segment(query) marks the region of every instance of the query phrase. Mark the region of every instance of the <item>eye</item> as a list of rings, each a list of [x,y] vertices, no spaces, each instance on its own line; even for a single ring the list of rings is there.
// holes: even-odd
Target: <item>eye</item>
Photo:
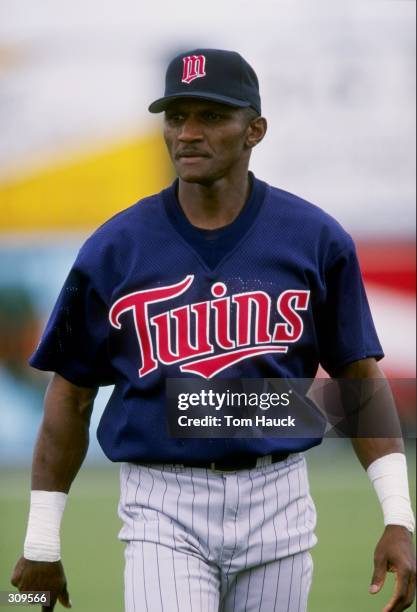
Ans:
[[[208,122],[209,122],[213,123],[221,121],[223,119],[223,115],[217,112],[213,111],[205,111],[203,114],[203,118]]]
[[[167,122],[174,125],[178,124],[184,121],[184,115],[180,112],[172,112],[174,111],[168,112],[167,110],[165,117]]]

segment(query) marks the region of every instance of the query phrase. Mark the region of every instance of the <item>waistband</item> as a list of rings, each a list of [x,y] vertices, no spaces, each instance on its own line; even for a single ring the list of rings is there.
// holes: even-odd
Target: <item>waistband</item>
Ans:
[[[197,461],[174,463],[172,465],[180,467],[203,468],[218,472],[235,472],[241,470],[248,470],[272,464],[283,461],[291,454],[288,452],[273,452],[275,453],[260,457],[244,457],[228,460],[214,461],[216,462],[206,461]],[[132,462],[138,465],[158,465],[158,462]],[[167,465],[169,462],[161,462],[161,465]]]

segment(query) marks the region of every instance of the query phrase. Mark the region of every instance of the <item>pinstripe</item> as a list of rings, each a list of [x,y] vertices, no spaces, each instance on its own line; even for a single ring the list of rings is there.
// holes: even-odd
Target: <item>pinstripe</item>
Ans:
[[[310,540],[309,535],[306,529],[309,523],[309,519],[308,502],[307,496],[309,492],[306,477],[306,469],[303,469],[301,474],[299,475],[300,479],[300,488],[302,497],[303,505],[303,516],[305,517],[303,527],[304,525],[306,531],[305,535],[307,539],[305,539],[302,534],[300,537],[300,550],[305,550],[307,544],[307,548]],[[304,544],[302,543],[304,539]]]
[[[305,612],[307,608],[307,601],[310,584],[309,578],[312,567],[312,563],[311,558],[308,552],[305,552],[302,556],[302,565],[303,569],[302,576],[302,582],[300,590],[302,595],[300,599],[299,612]]]
[[[261,537],[261,548],[260,563],[264,562],[263,561],[263,550],[264,546],[263,531],[263,525],[264,527],[266,517],[265,512],[265,492],[267,477],[264,472],[264,483],[262,488],[263,496],[262,508],[263,510],[263,520],[260,533]],[[259,611],[260,612],[261,609],[264,590],[265,576],[266,570],[266,566],[264,565],[260,600]]]
[[[202,611],[202,597],[201,580],[201,563],[200,559],[198,559],[199,571],[199,577],[200,595],[200,608]]]
[[[281,567],[281,560],[279,563],[278,569],[278,573],[276,585],[275,594],[274,606],[274,610],[276,610],[277,599],[279,588],[280,575]]]
[[[299,594],[298,611],[300,612],[301,610],[301,595],[303,591],[304,575],[304,555],[305,557],[304,553],[301,558],[301,583],[300,587]]]
[[[205,470],[206,476],[207,486],[208,492],[207,513],[207,546],[210,551],[210,532],[209,521],[210,499],[210,487],[209,480],[208,471],[207,469]],[[211,580],[209,577],[208,584],[208,599],[207,604],[209,610],[210,604],[210,590]]]
[[[210,594],[212,602],[213,608],[213,612],[217,612],[216,609],[217,607],[216,603],[215,588],[212,588],[214,589],[210,591]],[[211,578],[210,580],[209,585],[211,585]]]
[[[176,503],[176,517],[178,523],[179,521],[179,500],[182,492],[181,485],[179,481],[178,474],[179,473],[175,472],[175,476],[178,486],[178,495]]]
[[[123,469],[121,503],[126,539],[133,539],[126,555],[126,602],[129,612],[149,611],[208,612],[230,611],[241,612],[304,612],[311,581],[311,568],[308,553],[303,551],[316,540],[310,531],[315,521],[314,507],[311,502],[304,462],[294,457],[282,466],[261,466],[255,470],[239,472],[232,476],[185,468],[181,472],[172,466],[155,469],[145,466],[135,472],[135,467],[128,464]],[[219,577],[221,590],[221,602],[219,602]],[[290,557],[289,551],[298,551]]]
[[[208,580],[207,589],[207,610],[209,609],[210,605],[210,579]],[[210,513],[210,487],[209,485],[209,489],[208,506],[208,513]],[[207,481],[209,484],[210,480],[208,476],[208,470],[206,470],[207,477]],[[207,534],[207,544],[209,540],[208,536],[208,532]],[[223,534],[223,528],[222,530],[222,536]]]
[[[145,600],[146,612],[148,612],[148,608],[147,597],[146,588],[145,571],[144,552],[144,548],[143,541],[141,542],[142,548],[142,566],[143,580],[144,600]]]
[[[303,495],[304,506],[305,526],[309,525],[309,502],[308,498],[309,494],[309,487],[307,477],[307,470],[306,465],[302,473],[302,479],[301,483]],[[308,546],[310,539],[308,532],[306,533],[307,537],[306,543],[308,548]],[[304,544],[304,550],[306,547]]]
[[[192,602],[191,591],[190,576],[189,563],[188,554],[186,557],[187,570],[188,576],[188,584],[189,594],[190,608],[191,612],[192,612]]]
[[[298,606],[298,610],[300,610],[301,596],[303,581],[303,577],[304,565],[303,561],[304,559],[304,555],[302,555],[301,560],[301,582],[299,590]],[[298,488],[299,498],[301,495],[301,489],[300,470],[297,471],[298,479]],[[301,553],[302,548],[301,544],[302,536],[301,532],[300,530],[299,541],[299,545],[300,551]],[[298,508],[298,499],[297,501],[297,507],[298,513],[297,518],[297,522],[296,524],[298,529],[298,522],[300,514]],[[305,505],[306,503],[304,495],[303,498],[303,502],[304,508],[305,510]]]
[[[150,471],[150,469],[148,466],[147,470],[152,480],[152,485],[149,491],[146,506],[148,510],[150,506],[150,499],[152,491],[154,484],[154,479]],[[144,517],[145,521],[144,526],[144,538],[146,541],[146,519],[144,514]],[[143,512],[144,513],[144,509]]]
[[[177,483],[179,488],[179,492],[177,500],[177,520],[179,523],[179,501],[182,493],[182,489],[181,484],[178,477],[178,473],[176,472],[175,471],[175,475]],[[189,592],[190,602],[190,607],[192,610],[191,594],[190,575],[188,559],[188,555],[187,557],[187,576]],[[187,533],[186,539],[189,544],[189,538]]]
[[[290,606],[291,595],[292,587],[293,576],[294,558],[294,554],[292,557],[291,569],[290,578],[290,583],[288,593],[288,595],[287,612],[289,612]],[[287,475],[288,484],[289,488],[289,500],[292,498],[291,493],[292,493],[291,488],[290,474],[290,470],[288,470]],[[288,549],[289,551],[290,543],[290,538],[288,538]],[[287,523],[287,535],[288,533],[288,521]]]
[[[221,513],[222,519],[222,530],[221,528],[222,536],[221,551],[223,551],[224,543],[224,524],[225,516],[226,488],[224,479],[222,478],[223,489],[222,502],[222,509]],[[221,552],[221,558],[223,553],[224,552]]]
[[[249,497],[249,511],[248,515],[249,523],[249,536],[250,538],[251,526],[251,517],[252,501],[253,481],[250,471],[249,470],[248,475],[248,476],[251,482],[251,487]],[[249,545],[247,545],[246,550],[245,566],[243,567],[246,568],[247,566]]]
[[[154,486],[155,482],[154,477],[152,474],[150,467],[147,468],[152,481],[152,484],[149,491],[147,502],[147,506],[150,507],[150,500],[151,496]]]
[[[286,533],[289,534],[289,525],[287,512],[287,508],[290,498],[290,494],[291,490],[289,478],[289,469],[287,469],[286,478],[287,476],[288,488],[288,502],[284,509],[284,512],[287,526]],[[290,540],[288,537],[288,550],[287,554],[289,557],[290,544]]]
[[[159,592],[161,607],[162,612],[164,608],[162,598],[162,593],[160,576],[159,557],[159,547],[156,543],[155,545],[156,553],[157,566],[158,584],[159,588]],[[159,533],[158,536],[159,538]]]
[[[293,576],[294,560],[294,556],[293,554],[291,564],[290,583],[288,597],[287,612],[291,611],[290,610],[290,607],[291,595],[293,583]]]
[[[137,496],[141,482],[142,476],[142,472],[139,466],[137,466],[138,480],[138,485],[137,483],[134,499],[135,497],[135,505],[138,506],[137,500]],[[145,518],[143,506],[141,503],[140,507],[142,514],[142,516],[144,521],[146,520]]]
[[[278,579],[277,584],[277,589],[275,597],[275,604],[274,611],[276,608],[276,604],[279,591],[279,586],[281,579],[281,571],[283,568],[283,560],[280,560],[279,563]],[[285,571],[285,567],[284,570],[282,571]]]
[[[132,556],[132,581],[133,601],[133,608],[134,612],[136,612],[136,608],[135,593],[136,593],[135,586],[135,559],[136,555],[134,553]],[[133,520],[133,540],[135,543],[135,523]]]
[[[234,585],[234,589],[233,606],[233,612],[235,612],[236,600],[237,584],[239,577],[236,577],[235,583]]]
[[[134,585],[134,561],[136,555],[132,554],[131,565],[131,580],[132,586],[130,590],[132,595],[133,610],[136,610],[135,604]],[[122,492],[122,499],[124,497],[124,506],[126,506],[127,502],[129,486],[129,481],[132,469],[131,463],[129,465],[129,469],[127,477],[126,482],[123,486],[124,490]],[[132,517],[130,520],[133,534],[133,541],[135,538],[135,523]],[[126,558],[126,565],[128,566],[128,561]],[[126,569],[126,579],[128,571],[127,573],[128,567]],[[132,549],[130,547],[130,552]]]
[[[166,492],[167,494],[168,484],[167,480],[165,477],[164,472],[165,471],[161,470],[161,476],[163,481],[165,485],[165,488],[162,496],[161,505],[161,510],[164,515],[164,507]],[[174,527],[172,524],[173,536],[172,536],[174,539]],[[159,531],[158,533],[158,537],[160,540],[159,535]],[[159,527],[159,520],[158,522],[158,529]]]
[[[252,569],[250,569],[249,572],[249,574],[247,582],[247,587],[245,605],[245,611],[247,608],[248,598],[249,594],[251,577],[252,573]]]
[[[208,493],[207,512],[207,543],[208,549],[210,546],[210,537],[209,518],[210,498],[210,487],[209,482],[208,471],[206,468],[205,473],[206,471],[206,477]]]
[[[193,468],[190,468],[190,474],[192,489],[193,493],[192,497],[191,518],[191,525],[192,531],[194,534],[194,519],[195,499],[195,490],[194,477]]]
[[[162,470],[161,470],[161,476],[163,480],[165,485],[165,489],[163,495],[162,494],[161,509],[162,513],[164,513],[164,508],[165,496],[167,491],[168,485],[167,481],[164,475],[164,471]]]
[[[125,557],[126,561],[125,568],[125,584],[126,582],[125,591],[125,603],[127,607],[129,604],[129,609],[133,611],[134,607],[133,582],[131,578],[132,570],[131,571],[132,564],[130,558],[131,554],[131,548],[132,544],[131,543],[127,545],[125,552]]]
[[[239,579],[239,575],[236,577],[235,584],[233,604],[233,612],[235,612],[236,602],[236,596],[238,583]]]
[[[193,534],[194,532],[194,522],[195,500],[195,491],[194,474],[192,466],[190,469],[190,474],[192,489],[193,494],[192,495],[191,517],[191,528]],[[199,559],[199,578],[200,600],[200,608],[202,603],[201,596],[202,591],[201,590],[201,575],[200,566],[201,564]]]
[[[126,482],[124,485],[124,491],[121,493],[124,493],[124,506],[128,505],[127,504],[127,498],[129,486],[129,479],[131,474],[132,468],[130,463],[129,466],[129,471],[127,477]],[[132,521],[133,523],[133,518]]]
[[[133,604],[133,608],[134,612],[136,611],[136,600],[135,596],[136,592],[135,585],[135,556],[133,553],[132,560],[132,584]]]
[[[178,473],[176,472],[175,471],[175,476],[179,489],[178,497],[177,499],[176,514],[177,522],[179,522],[179,501],[182,493],[182,489],[181,484],[178,477]],[[190,578],[190,574],[188,560],[188,555],[187,557],[187,573],[188,585],[190,597],[190,605],[192,608],[191,599],[191,593]],[[188,535],[186,537],[187,542],[189,542]]]
[[[172,548],[171,549],[172,558],[173,572],[174,580],[176,599],[177,607],[177,611],[179,612],[179,604],[178,597],[177,584],[175,568],[174,556],[174,552]]]
[[[263,560],[263,551],[264,547],[263,530],[263,525],[264,527],[266,517],[265,512],[265,492],[266,482],[267,478],[265,473],[264,476],[264,484],[262,488],[263,498],[262,506],[263,512],[263,522],[261,528],[260,534],[261,536],[261,556],[260,561],[262,564]]]
[[[261,595],[259,607],[259,612],[261,611],[263,597],[264,591],[265,579],[266,569],[266,565],[264,565],[263,570],[263,575],[261,591]]]
[[[173,555],[174,574],[174,578],[176,597],[177,605],[178,611],[179,609],[179,603],[177,585],[176,566],[174,562],[174,553]],[[172,537],[172,541],[174,545],[174,550],[176,550],[176,544],[177,540],[175,536],[175,525],[172,521],[172,530],[173,534]],[[181,490],[180,485],[179,487],[178,494],[176,502],[176,519],[178,524],[178,514],[179,510],[178,505],[178,501],[180,496]],[[175,477],[177,481],[178,485],[179,485],[177,473],[175,470]]]
[[[227,477],[222,476],[221,485],[222,483],[222,496],[221,494],[222,502],[221,514],[222,518],[222,526],[221,530],[222,538],[220,548],[220,565],[222,565],[223,559],[224,546],[225,538],[225,521],[226,513],[225,515],[226,507],[226,492],[228,488],[227,485]],[[226,572],[225,580],[226,578],[226,584],[228,585],[229,578]],[[226,588],[228,591],[228,586]]]
[[[299,612],[301,612],[301,596],[304,591],[304,590],[303,586],[305,581],[304,570],[304,555],[305,557],[304,553],[301,558],[301,582],[299,592],[298,611]]]
[[[234,585],[233,602],[233,612],[236,608],[236,599],[237,587],[239,579],[239,575],[237,575],[235,579]],[[236,477],[238,489],[238,498],[236,506],[236,512],[235,517],[237,517],[238,509],[240,502],[241,497],[240,494],[239,480],[239,476],[237,473],[237,479]],[[236,525],[237,521],[235,521],[235,547],[234,547],[232,556],[234,556],[237,546],[237,529]],[[232,560],[232,557],[230,559],[230,564]],[[243,512],[243,515],[245,515],[245,512]]]
[[[298,468],[297,472],[298,482],[298,496],[296,501],[297,511],[296,528],[299,533],[299,552],[301,552],[301,541],[302,535],[298,525],[300,517],[299,505],[299,501],[301,496],[300,473],[300,470]]]
[[[276,526],[276,521],[278,517],[279,508],[279,504],[278,483],[278,479],[276,476],[274,481],[276,493],[276,512],[273,520],[273,524],[275,537],[275,558],[277,558],[278,540],[278,536]]]
[[[237,492],[237,501],[235,510],[234,521],[234,526],[235,540],[234,547],[232,551],[229,563],[228,573],[230,571],[232,560],[236,550],[237,544],[237,526],[236,528],[237,522],[238,511],[240,500],[240,495],[239,476],[237,472],[236,474]]]

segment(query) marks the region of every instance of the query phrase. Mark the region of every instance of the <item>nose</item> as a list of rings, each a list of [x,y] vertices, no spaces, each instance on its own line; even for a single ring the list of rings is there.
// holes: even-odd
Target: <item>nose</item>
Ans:
[[[178,140],[182,142],[194,142],[203,140],[203,135],[201,125],[195,118],[191,117],[187,117],[183,122],[179,131],[178,136]]]

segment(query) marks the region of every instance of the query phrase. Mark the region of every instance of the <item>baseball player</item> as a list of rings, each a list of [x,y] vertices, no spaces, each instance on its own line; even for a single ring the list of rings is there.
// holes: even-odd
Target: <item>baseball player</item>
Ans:
[[[251,150],[263,140],[268,125],[262,116],[258,80],[252,67],[236,52],[198,48],[175,57],[168,66],[164,96],[150,104],[151,113],[164,112],[164,138],[178,177],[170,187],[141,201],[107,221],[84,243],[65,283],[31,364],[38,368],[55,372],[46,394],[45,411],[33,459],[31,505],[23,556],[18,562],[11,581],[20,590],[51,590],[51,610],[57,600],[69,608],[67,584],[60,558],[59,526],[69,490],[87,452],[89,420],[98,387],[116,385],[97,430],[100,443],[109,460],[121,463],[120,537],[125,543],[125,608],[128,612],[305,611],[312,577],[311,547],[315,544],[315,510],[310,494],[303,452],[321,441],[316,438],[231,438],[183,439],[169,436],[166,427],[165,379],[314,378],[320,363],[333,378],[383,378],[376,361],[384,357],[368,307],[352,239],[334,219],[312,204],[261,181],[248,171]],[[381,591],[387,571],[396,572],[396,588],[384,611],[395,612],[406,609],[414,598],[415,570],[412,546],[414,519],[410,503],[403,443],[400,439],[353,439],[354,449],[374,485],[383,509],[385,528],[376,549],[370,593]]]

